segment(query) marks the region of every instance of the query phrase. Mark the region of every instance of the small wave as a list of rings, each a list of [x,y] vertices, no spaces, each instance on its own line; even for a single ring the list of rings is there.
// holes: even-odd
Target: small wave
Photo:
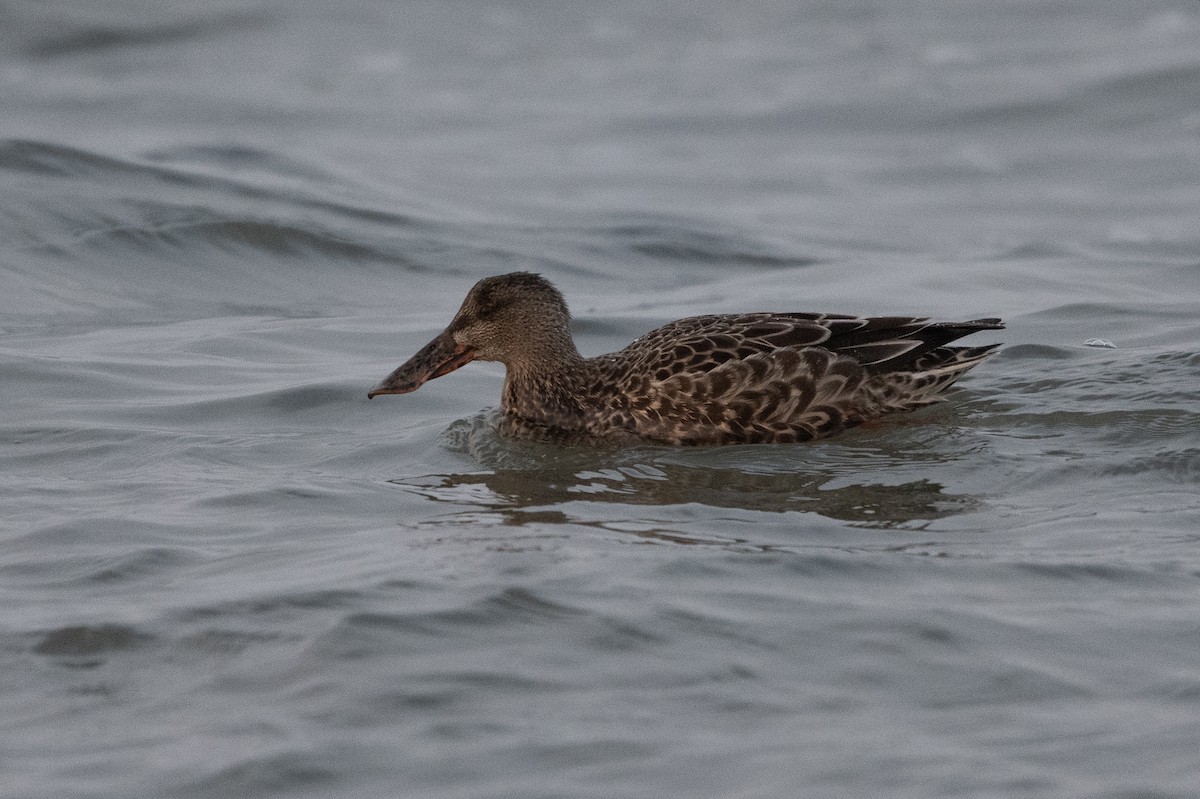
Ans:
[[[393,235],[429,226],[436,218],[427,213],[410,213],[338,199],[341,195],[362,189],[347,185],[336,175],[311,162],[292,158],[280,152],[244,147],[192,147],[154,150],[142,157],[118,156],[46,141],[16,138],[0,140],[0,170],[37,177],[70,179],[64,200],[86,195],[82,178],[103,189],[103,199],[94,196],[86,209],[110,212],[114,202],[126,197],[129,207],[153,212],[155,208],[188,212],[175,214],[171,219],[195,219],[198,208],[200,220],[220,221],[232,218],[228,210],[249,207],[292,213],[299,208],[331,217],[340,217],[357,227],[367,225]],[[66,224],[68,230],[88,220],[77,220],[77,224]]]
[[[1118,350],[1088,348],[1080,341],[1069,347],[1038,344],[1013,345],[1001,351],[1002,360],[1053,359],[1059,362],[1051,373],[1041,369],[1029,369],[1004,376],[1006,401],[1026,399],[1028,405],[1049,407],[1055,413],[1103,412],[1115,417],[1126,414],[1144,423],[1149,413],[1171,417],[1179,413],[1192,414],[1195,410],[1196,369],[1200,364],[1200,353],[1177,350],[1151,352],[1133,347]]]
[[[1005,346],[998,354],[1002,359],[1025,360],[1061,361],[1072,360],[1076,354],[1071,348],[1062,346],[1055,346],[1043,344],[1016,344]]]
[[[255,617],[271,617],[287,615],[297,610],[326,610],[352,607],[362,600],[362,593],[354,590],[324,589],[320,590],[277,592],[265,595],[201,605],[175,612],[172,617],[178,624],[189,624],[199,622],[209,622],[215,619],[243,619]]]
[[[324,184],[340,181],[334,174],[308,161],[290,157],[284,153],[246,145],[189,145],[155,149],[145,153],[144,158],[148,161],[177,169],[183,166],[225,170],[243,175],[251,170],[265,175],[286,176],[304,178]]]
[[[266,753],[243,754],[219,760],[226,766],[168,788],[165,793],[173,795],[203,797],[227,796],[312,795],[333,795],[332,789],[345,775],[343,771],[345,758],[326,753],[320,754],[305,749],[289,749],[285,751],[270,751]],[[322,786],[331,790],[329,794],[322,790]]]
[[[1015,100],[994,102],[937,118],[937,129],[944,130],[962,127],[985,127],[992,131],[1015,126],[1062,127],[1086,127],[1088,132],[1147,126],[1147,120],[1169,120],[1191,112],[1196,98],[1195,88],[1200,82],[1200,63],[1186,63],[1165,67],[1152,68],[1139,72],[1119,72],[1092,83],[1060,88],[1050,94],[1024,97]]]
[[[390,256],[370,246],[351,240],[340,234],[311,225],[305,227],[265,220],[202,219],[198,220],[184,220],[153,226],[125,226],[94,231],[86,237],[92,249],[109,249],[117,253],[144,252],[152,254],[168,250],[192,252],[200,245],[242,256],[260,253],[286,258],[318,258],[339,261],[391,261]]]
[[[135,172],[139,171],[153,173],[153,168],[140,169],[131,161],[54,143],[25,139],[0,139],[0,169],[15,172],[58,177],[73,177]]]
[[[648,217],[606,222],[591,228],[575,231],[580,238],[593,241],[605,250],[618,249],[659,261],[683,261],[693,264],[715,264],[764,269],[804,267],[820,263],[820,259],[797,255],[793,244],[775,243],[762,238],[752,237],[740,231],[709,223],[701,225],[693,221]]]
[[[102,661],[103,656],[115,652],[136,648],[155,638],[130,626],[115,624],[95,625],[78,625],[62,627],[43,634],[32,650],[37,654],[59,658],[88,658],[92,664]]]
[[[1112,583],[1130,586],[1143,586],[1161,583],[1164,578],[1172,578],[1183,575],[1168,570],[1141,568],[1110,563],[1091,563],[1069,562],[1061,563],[1027,562],[1010,564],[1009,568],[1023,576],[1055,581]]]
[[[349,615],[344,621],[345,625],[366,629],[392,629],[403,632],[419,629],[440,634],[450,627],[489,628],[506,624],[547,624],[568,623],[590,614],[582,608],[551,600],[526,588],[508,587],[459,607],[411,614],[405,613],[357,613]]]
[[[1162,479],[1186,485],[1194,486],[1200,483],[1200,448],[1190,447],[1182,449],[1164,449],[1150,455],[1133,458],[1107,468],[1106,473],[1112,475],[1132,475],[1143,476],[1154,472]],[[1199,418],[1193,418],[1188,421],[1188,428],[1180,427],[1157,433],[1153,438],[1162,439],[1174,439],[1188,429],[1195,430],[1200,423]]]
[[[181,391],[143,400],[136,404],[126,402],[114,405],[107,413],[111,418],[127,420],[132,432],[138,425],[161,424],[170,429],[181,427],[199,427],[219,421],[249,421],[252,429],[255,419],[261,422],[308,414],[319,415],[323,408],[343,406],[363,395],[361,384],[346,383],[339,385],[313,384],[289,387],[260,389],[247,385],[225,396],[196,397],[197,391]],[[160,391],[167,386],[159,385]]]
[[[268,17],[259,13],[238,12],[212,15],[148,25],[134,20],[123,26],[99,25],[72,27],[29,42],[24,49],[29,57],[40,59],[63,58],[112,50],[171,45],[179,42],[213,37],[236,31],[245,31],[263,27],[268,23]]]
[[[73,179],[87,178],[108,186],[122,185],[118,192],[130,190],[125,178],[133,177],[175,186],[154,192],[162,199],[147,199],[145,195],[125,201],[112,196],[106,204],[80,201],[78,197],[65,197],[63,204],[32,206],[26,212],[26,229],[46,231],[24,244],[27,248],[48,247],[55,256],[80,258],[102,253],[126,260],[142,254],[179,260],[182,254],[193,260],[206,249],[243,256],[259,253],[290,260],[301,258],[335,261],[405,263],[405,259],[393,246],[379,247],[386,239],[374,234],[361,235],[311,219],[288,221],[288,216],[297,216],[295,201],[284,192],[255,187],[258,202],[221,212],[214,209],[230,204],[222,198],[231,190],[245,201],[247,184],[230,184],[229,179],[205,177],[69,149],[40,146],[33,152],[13,154],[23,148],[11,144],[7,153],[0,144],[0,168]],[[404,228],[406,217],[392,216],[393,236]]]

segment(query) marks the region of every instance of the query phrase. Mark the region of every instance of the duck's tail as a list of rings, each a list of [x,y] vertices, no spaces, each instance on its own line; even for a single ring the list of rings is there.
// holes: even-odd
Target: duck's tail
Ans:
[[[995,353],[999,343],[984,346],[970,347],[941,346],[927,351],[903,371],[891,372],[875,376],[869,383],[869,390],[877,406],[876,413],[911,410],[943,401],[942,394],[967,372]]]

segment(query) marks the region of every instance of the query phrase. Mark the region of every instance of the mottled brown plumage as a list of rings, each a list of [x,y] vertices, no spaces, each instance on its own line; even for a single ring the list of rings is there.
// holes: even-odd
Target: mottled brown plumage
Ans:
[[[519,272],[482,279],[473,287],[448,328],[368,394],[406,393],[473,360],[496,360],[507,366],[501,404],[504,431],[520,437],[562,441],[648,441],[681,445],[801,442],[815,439],[890,413],[912,410],[937,402],[942,392],[999,346],[953,347],[946,344],[977,331],[1004,328],[997,318],[945,323],[910,317],[864,317],[808,313],[756,313],[700,316],[678,320],[651,331],[618,352],[585,359],[578,353],[570,333],[568,308],[557,288],[537,274]]]

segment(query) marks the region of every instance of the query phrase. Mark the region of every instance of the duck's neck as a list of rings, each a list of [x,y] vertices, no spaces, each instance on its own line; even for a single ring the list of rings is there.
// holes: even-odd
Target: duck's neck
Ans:
[[[586,415],[585,409],[586,399],[585,361],[568,337],[564,347],[561,342],[551,351],[529,351],[519,360],[506,364],[506,375],[502,398],[502,412],[528,423],[557,428],[573,428],[581,425]]]

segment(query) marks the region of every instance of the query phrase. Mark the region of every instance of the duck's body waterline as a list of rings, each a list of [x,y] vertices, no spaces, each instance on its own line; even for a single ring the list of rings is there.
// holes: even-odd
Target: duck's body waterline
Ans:
[[[911,317],[863,317],[804,313],[760,313],[701,316],[678,320],[651,331],[616,353],[583,359],[571,339],[566,302],[547,280],[529,272],[485,278],[474,286],[448,328],[368,394],[406,393],[475,359],[501,361],[507,368],[501,403],[503,429],[511,435],[545,440],[648,441],[679,445],[786,443],[812,440],[887,414],[917,409],[939,401],[946,388],[993,352],[996,345],[953,347],[945,345],[976,331],[1004,328],[998,318],[946,323]]]

